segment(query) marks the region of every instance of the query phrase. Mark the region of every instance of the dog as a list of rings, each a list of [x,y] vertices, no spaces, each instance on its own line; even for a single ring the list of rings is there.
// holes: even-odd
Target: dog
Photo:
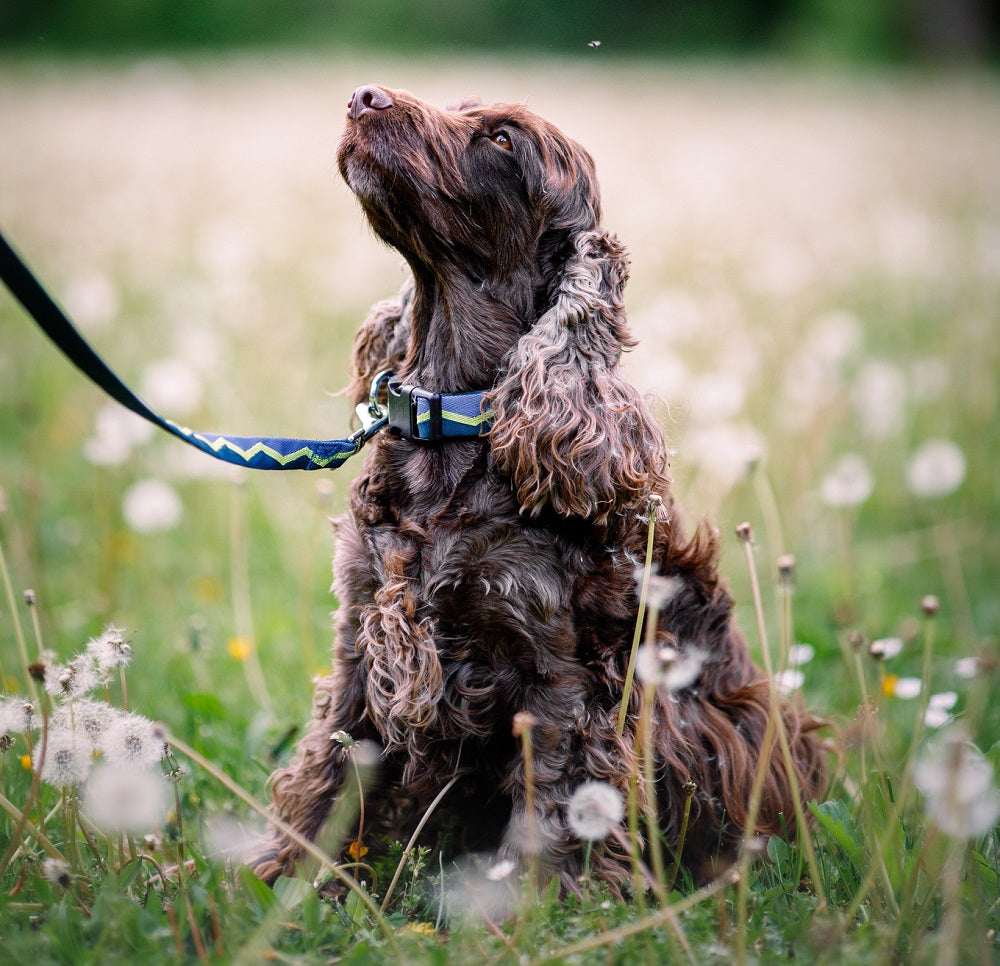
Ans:
[[[413,407],[412,393],[483,393],[476,435],[426,442],[406,422],[375,436],[350,491],[350,511],[335,523],[336,636],[332,673],[316,685],[312,723],[289,765],[272,776],[275,814],[310,840],[319,834],[349,775],[349,739],[375,741],[381,750],[377,781],[365,793],[366,834],[407,839],[441,788],[456,778],[423,834],[446,834],[454,852],[491,850],[514,862],[531,861],[575,890],[584,849],[567,822],[567,803],[582,783],[604,781],[625,795],[636,762],[638,719],[650,693],[656,787],[639,786],[642,802],[654,801],[664,841],[677,846],[686,803],[690,806],[682,857],[696,879],[735,854],[747,823],[754,773],[765,768],[755,832],[787,834],[795,828],[795,788],[804,800],[816,796],[824,783],[824,755],[808,714],[782,704],[796,780],[792,782],[778,749],[764,750],[771,685],[751,661],[717,570],[717,540],[706,526],[686,537],[669,489],[667,446],[649,406],[619,368],[623,351],[634,346],[622,299],[629,265],[624,247],[603,228],[594,162],[582,147],[523,105],[463,103],[442,111],[401,90],[363,85],[350,98],[337,164],[376,236],[403,255],[410,272],[399,294],[374,306],[354,342],[351,393],[358,404],[386,396],[379,373],[394,372],[389,391]],[[657,606],[656,645],[694,669],[680,685],[631,689],[623,733],[616,728],[639,606],[636,570],[643,568],[651,525],[653,570],[671,590]],[[265,882],[292,873],[302,854],[294,842],[275,830],[253,867]],[[632,875],[628,852],[610,840],[590,857],[590,872],[620,895]],[[531,772],[527,780],[523,744],[511,731],[518,712],[530,714]]]

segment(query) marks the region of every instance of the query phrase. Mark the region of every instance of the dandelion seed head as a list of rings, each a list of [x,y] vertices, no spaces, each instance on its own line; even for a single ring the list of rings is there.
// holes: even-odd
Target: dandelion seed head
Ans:
[[[519,899],[516,877],[509,874],[503,875],[497,873],[504,870],[507,860],[497,860],[495,856],[473,855],[465,857],[455,864],[455,868],[443,878],[441,896],[442,904],[449,919],[473,922],[485,919],[495,922],[502,920],[514,909]]]
[[[64,889],[69,888],[72,882],[70,865],[64,860],[56,857],[48,856],[41,863],[42,874],[47,881]]]
[[[819,493],[821,501],[828,506],[842,508],[860,505],[870,496],[874,486],[874,481],[867,463],[860,455],[850,453],[841,456],[828,473],[821,479]]]
[[[87,643],[86,652],[90,656],[99,672],[106,673],[117,667],[123,667],[129,665],[132,655],[131,645],[125,640],[122,630],[111,625],[98,637]]]
[[[54,711],[51,719],[53,726],[74,731],[88,742],[91,748],[99,747],[104,733],[115,718],[121,716],[122,712],[105,702],[85,698],[81,698],[72,702],[61,705]]]
[[[50,663],[45,664],[43,673],[45,690],[56,699],[76,700],[99,685],[99,677],[91,660],[84,655],[79,655],[65,665]]]
[[[949,711],[944,708],[932,706],[928,706],[924,715],[924,723],[930,728],[936,729],[941,727],[951,721],[952,717]]]
[[[28,733],[32,730],[34,714],[34,708],[31,702],[18,698],[0,698],[0,734]]]
[[[927,814],[943,833],[959,839],[971,839],[987,833],[1000,817],[1000,797],[995,787],[992,767],[979,750],[969,742],[963,729],[954,727],[940,733],[936,740],[928,744],[914,769],[914,782],[924,796]]]
[[[932,498],[946,496],[958,489],[964,480],[966,473],[966,461],[963,452],[954,442],[944,439],[931,439],[922,444],[911,456],[906,468],[906,481],[909,491],[918,498]]]
[[[622,820],[624,813],[624,804],[621,794],[610,785],[604,782],[590,781],[579,786],[570,798],[567,808],[567,821],[572,831],[578,838],[590,841],[605,839]]]
[[[109,724],[101,740],[100,747],[108,763],[128,768],[139,769],[155,765],[163,756],[165,749],[162,737],[158,738],[154,723],[135,713],[121,715]]]
[[[955,674],[960,678],[968,680],[976,677],[980,671],[981,668],[979,659],[975,656],[959,658],[955,663],[953,669]]]
[[[266,837],[265,826],[227,814],[218,814],[208,819],[205,828],[205,836],[209,849],[209,859],[219,858],[238,864],[246,863],[260,852],[260,848]]]
[[[32,760],[33,769],[40,770],[41,779],[54,787],[66,788],[85,783],[91,764],[91,746],[89,742],[71,730],[60,728],[49,728],[46,742],[39,741],[35,747]],[[44,760],[40,760],[44,744],[45,754]]]
[[[83,811],[96,826],[105,832],[145,833],[162,826],[166,817],[168,806],[168,787],[158,772],[102,762],[95,767],[87,782],[83,803]]]
[[[904,645],[902,639],[898,637],[876,639],[871,642],[868,649],[870,656],[878,660],[888,660],[897,656],[902,650]]]
[[[788,695],[801,688],[805,681],[805,677],[804,673],[796,668],[792,667],[777,672],[774,677],[774,684],[776,689],[782,694]]]
[[[122,512],[125,520],[129,527],[136,532],[144,534],[172,530],[180,521],[183,514],[183,507],[177,492],[168,484],[160,480],[148,479],[133,484],[126,492],[123,499]]]
[[[654,574],[650,574],[647,595],[647,606],[658,611],[662,611],[682,588],[683,582],[680,578]]]
[[[640,680],[647,684],[673,691],[683,690],[691,686],[699,677],[706,658],[705,652],[693,646],[681,651],[675,648],[647,644],[640,648],[636,658],[636,673]]]
[[[815,648],[810,644],[801,642],[792,645],[789,649],[788,656],[788,662],[791,667],[796,668],[808,663],[812,661],[815,656]]]

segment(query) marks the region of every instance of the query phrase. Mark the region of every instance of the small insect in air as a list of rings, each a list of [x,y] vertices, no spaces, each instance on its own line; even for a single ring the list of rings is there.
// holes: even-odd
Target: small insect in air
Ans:
[[[597,48],[601,46],[601,40],[593,40],[588,42],[588,47],[593,48]]]

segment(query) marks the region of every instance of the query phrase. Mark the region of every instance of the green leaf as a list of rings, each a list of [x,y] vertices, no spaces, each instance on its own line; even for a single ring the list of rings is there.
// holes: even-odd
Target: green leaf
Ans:
[[[274,892],[246,866],[241,866],[236,873],[240,884],[247,896],[264,912],[268,911],[278,900]]]

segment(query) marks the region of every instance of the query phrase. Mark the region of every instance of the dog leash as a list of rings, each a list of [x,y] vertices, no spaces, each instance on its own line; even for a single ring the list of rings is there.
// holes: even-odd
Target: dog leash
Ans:
[[[0,232],[0,277],[20,304],[65,356],[96,385],[130,411],[212,457],[239,466],[264,470],[293,470],[337,469],[377,433],[388,428],[392,433],[415,442],[433,443],[441,440],[485,435],[491,427],[492,413],[484,404],[484,392],[438,393],[400,383],[391,371],[380,372],[372,382],[369,401],[356,407],[362,428],[343,439],[317,440],[288,437],[236,436],[198,433],[158,414],[133,393],[88,343]],[[384,386],[386,405],[379,401]]]

